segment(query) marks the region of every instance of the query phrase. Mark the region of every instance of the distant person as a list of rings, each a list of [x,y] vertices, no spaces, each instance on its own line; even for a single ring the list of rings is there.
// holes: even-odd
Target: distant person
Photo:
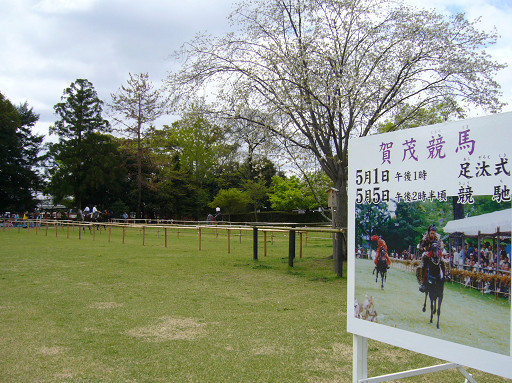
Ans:
[[[215,220],[218,221],[222,221],[222,217],[221,210],[219,206],[216,207],[216,211]]]

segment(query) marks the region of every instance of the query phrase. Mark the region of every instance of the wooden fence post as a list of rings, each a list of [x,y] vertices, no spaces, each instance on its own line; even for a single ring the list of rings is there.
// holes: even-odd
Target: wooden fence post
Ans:
[[[296,235],[295,234],[295,230],[291,229],[293,230],[289,230],[289,257],[288,255],[289,260],[288,265],[289,263],[289,267],[293,267],[293,264],[295,256],[295,239]],[[293,228],[296,226],[292,225],[292,229]]]
[[[267,254],[267,231],[264,231],[264,255],[266,258]]]
[[[227,231],[228,247],[228,254],[230,254],[230,230],[228,227]]]
[[[303,241],[303,232],[299,232],[300,244],[300,250],[299,252],[300,256],[299,256],[302,260],[302,249],[303,245],[302,247]]]
[[[257,260],[258,258],[258,231],[257,227],[253,227],[253,260]]]

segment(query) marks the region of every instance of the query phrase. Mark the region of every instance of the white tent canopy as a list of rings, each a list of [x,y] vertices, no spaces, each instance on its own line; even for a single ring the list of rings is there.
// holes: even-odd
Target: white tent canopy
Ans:
[[[490,235],[493,235],[499,232],[501,234],[510,234],[512,225],[512,209],[503,210],[494,212],[452,221],[448,222],[444,228],[445,233],[452,233],[459,232],[463,233],[467,236]]]

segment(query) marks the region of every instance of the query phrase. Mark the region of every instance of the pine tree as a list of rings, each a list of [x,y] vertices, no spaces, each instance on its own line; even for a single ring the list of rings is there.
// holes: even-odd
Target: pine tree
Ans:
[[[43,136],[34,135],[31,130],[40,117],[25,103],[17,108],[0,93],[0,212],[7,211],[14,211],[18,212],[32,210],[37,202],[35,196],[36,191],[41,190],[41,179],[36,169],[40,159],[39,154]]]

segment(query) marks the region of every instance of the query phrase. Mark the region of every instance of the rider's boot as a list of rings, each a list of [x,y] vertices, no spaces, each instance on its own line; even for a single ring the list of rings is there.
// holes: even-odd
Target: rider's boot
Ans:
[[[422,280],[422,282],[419,288],[419,290],[421,293],[425,293],[426,289],[425,284],[425,278],[426,280],[425,276]]]

